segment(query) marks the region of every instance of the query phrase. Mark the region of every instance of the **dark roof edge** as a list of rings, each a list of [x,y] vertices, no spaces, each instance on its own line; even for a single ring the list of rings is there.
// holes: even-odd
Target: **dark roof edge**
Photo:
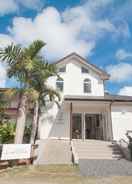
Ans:
[[[113,99],[83,99],[79,98],[81,99],[77,98],[64,98],[65,101],[92,101],[105,102],[132,102],[132,100],[127,100],[123,99],[125,100]]]
[[[132,102],[132,96],[125,96],[117,95],[113,95],[106,93],[105,92],[104,96],[71,96],[69,95],[68,97],[68,95],[64,97],[64,100],[67,101],[95,101],[110,102]]]
[[[58,64],[69,57],[73,55],[75,55],[79,57],[80,57],[80,59],[84,60],[86,63],[86,59],[81,56],[75,52],[73,52],[69,54],[58,60],[54,62],[54,64]]]

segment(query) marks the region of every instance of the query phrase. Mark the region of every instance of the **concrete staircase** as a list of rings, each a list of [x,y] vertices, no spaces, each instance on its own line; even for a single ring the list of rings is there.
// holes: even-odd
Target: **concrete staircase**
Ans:
[[[39,144],[39,146],[37,152],[37,158],[35,162],[33,163],[36,165],[53,164],[72,164],[72,155],[70,142],[66,140],[57,140],[51,139],[47,139],[45,140],[40,140],[38,144]]]
[[[99,140],[72,140],[72,150],[75,163],[77,163],[80,161],[78,160],[84,159],[91,160],[89,159],[98,160],[108,160],[121,159],[122,157],[122,155],[117,145],[110,142],[103,141]]]

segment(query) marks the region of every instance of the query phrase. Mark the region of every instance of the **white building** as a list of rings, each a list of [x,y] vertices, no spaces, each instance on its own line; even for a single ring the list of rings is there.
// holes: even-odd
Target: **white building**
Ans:
[[[126,130],[132,130],[132,97],[105,94],[104,87],[106,80],[108,80],[110,76],[104,71],[100,69],[94,65],[90,63],[80,56],[75,53],[73,53],[56,62],[60,77],[58,80],[56,76],[49,79],[48,84],[54,88],[56,88],[60,91],[62,98],[60,108],[55,104],[49,104],[43,115],[40,120],[39,129],[40,139],[64,139],[68,140],[75,139],[96,139],[109,141],[110,140],[115,140],[119,141],[120,139],[125,137]]]

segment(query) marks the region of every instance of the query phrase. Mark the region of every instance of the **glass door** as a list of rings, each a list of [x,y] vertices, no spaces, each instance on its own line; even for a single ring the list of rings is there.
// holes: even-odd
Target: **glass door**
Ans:
[[[78,113],[74,113],[72,116],[72,139],[82,139],[82,114]]]
[[[103,135],[102,126],[101,120],[102,118],[101,114],[85,114],[85,139],[97,139],[101,140]]]
[[[93,132],[94,134],[93,129],[93,124],[94,126],[93,122],[93,118],[92,115],[88,114],[85,114],[85,139],[92,139],[93,137]]]

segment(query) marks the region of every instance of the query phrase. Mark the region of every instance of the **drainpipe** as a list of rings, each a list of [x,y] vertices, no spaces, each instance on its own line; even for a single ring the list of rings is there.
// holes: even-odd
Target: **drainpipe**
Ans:
[[[72,139],[72,117],[73,105],[71,101],[70,106],[70,142]]]
[[[114,104],[114,100],[112,100],[110,104],[110,115],[111,127],[111,138],[113,141],[113,134],[112,121],[111,113],[112,107],[111,109],[113,102]]]

